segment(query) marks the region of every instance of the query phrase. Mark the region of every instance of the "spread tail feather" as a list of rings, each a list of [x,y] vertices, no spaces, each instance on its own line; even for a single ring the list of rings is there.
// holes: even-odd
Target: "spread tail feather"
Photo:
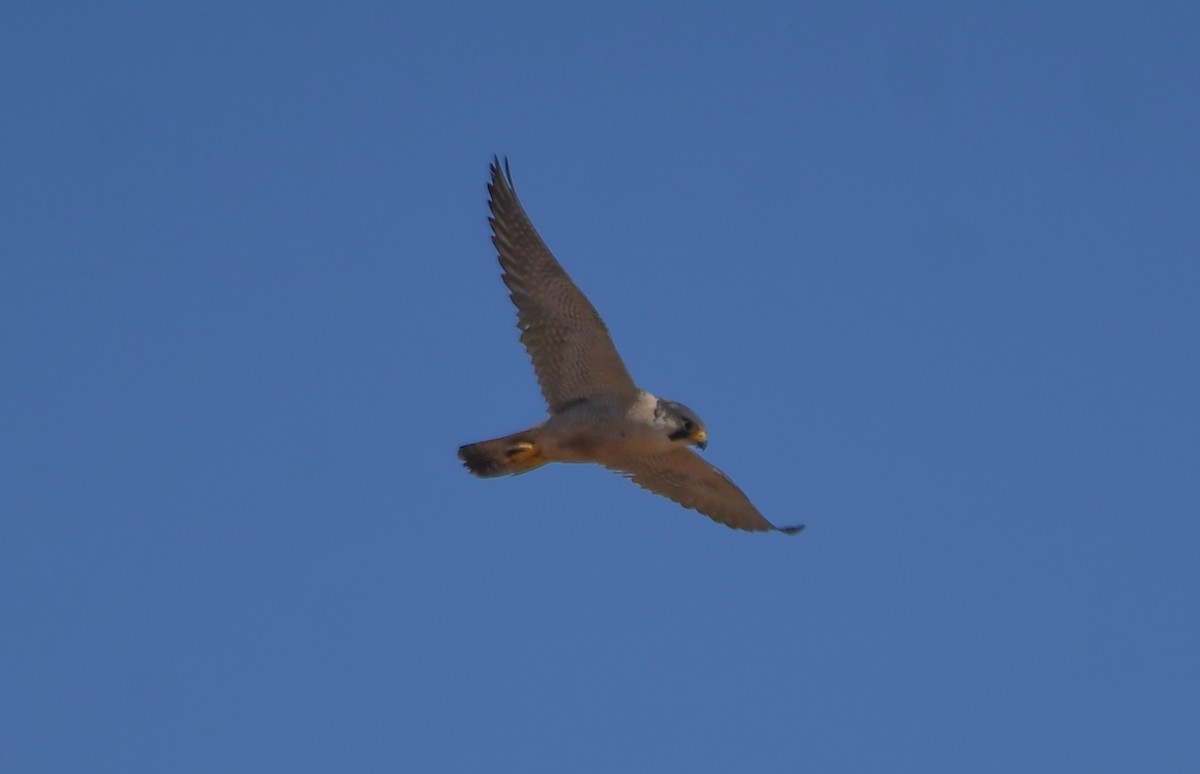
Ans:
[[[473,474],[480,477],[494,477],[527,472],[549,462],[541,453],[538,441],[538,433],[536,429],[533,429],[496,439],[465,445],[459,448],[458,455],[468,470]]]

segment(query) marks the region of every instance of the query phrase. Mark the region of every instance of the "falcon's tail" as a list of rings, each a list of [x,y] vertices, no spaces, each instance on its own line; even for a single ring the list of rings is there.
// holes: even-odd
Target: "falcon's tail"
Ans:
[[[549,462],[541,453],[538,441],[538,430],[535,428],[501,438],[461,446],[457,454],[471,474],[481,477],[494,477],[527,472]]]

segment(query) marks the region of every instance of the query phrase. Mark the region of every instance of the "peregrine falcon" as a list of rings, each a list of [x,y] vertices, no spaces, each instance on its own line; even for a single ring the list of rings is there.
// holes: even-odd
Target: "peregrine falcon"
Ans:
[[[498,157],[490,167],[490,223],[505,283],[517,310],[519,337],[530,355],[550,415],[545,421],[519,433],[460,447],[458,455],[470,472],[480,478],[525,473],[550,462],[593,462],[618,472],[644,488],[697,511],[731,528],[752,531],[800,532],[804,525],[780,528],[770,523],[730,479],[688,447],[707,448],[707,429],[696,413],[679,403],[658,397],[636,386],[613,343],[603,320],[542,241],[515,194],[507,160],[502,171]]]

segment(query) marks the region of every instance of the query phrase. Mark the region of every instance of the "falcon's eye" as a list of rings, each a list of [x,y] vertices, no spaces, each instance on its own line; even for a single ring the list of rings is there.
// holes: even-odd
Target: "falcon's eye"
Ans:
[[[683,428],[689,433],[693,431],[695,427],[694,423],[688,419],[683,420]]]

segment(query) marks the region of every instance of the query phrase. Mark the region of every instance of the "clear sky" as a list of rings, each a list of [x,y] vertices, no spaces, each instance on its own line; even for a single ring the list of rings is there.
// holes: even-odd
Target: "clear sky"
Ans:
[[[1200,6],[1193,2],[839,3],[24,3],[5,10],[0,45],[0,770],[7,772],[1200,772]],[[522,429],[545,414],[488,238],[485,183],[491,154],[508,155],[522,200],[548,243],[603,315],[640,385],[693,407],[710,427],[708,452],[776,523],[807,522],[798,536],[737,534],[594,467],[553,466],[519,478],[477,481],[459,467],[457,445]]]

